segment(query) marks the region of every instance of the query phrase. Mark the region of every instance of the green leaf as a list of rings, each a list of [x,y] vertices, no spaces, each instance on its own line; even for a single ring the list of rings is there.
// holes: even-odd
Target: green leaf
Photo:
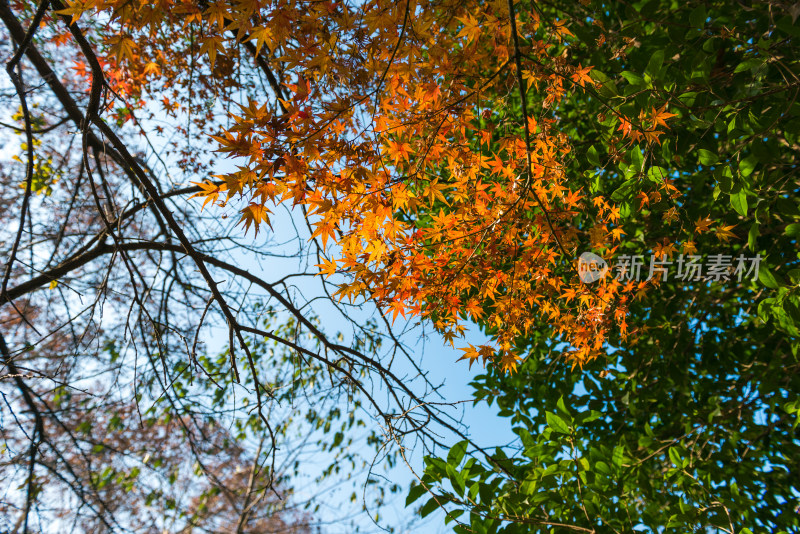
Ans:
[[[585,424],[586,423],[592,422],[602,417],[604,415],[600,412],[595,410],[591,410],[582,420],[581,422]]]
[[[480,482],[476,482],[471,485],[469,489],[468,495],[470,499],[475,500],[478,494],[481,484]]]
[[[759,58],[753,58],[746,60],[741,63],[734,69],[734,73],[738,73],[743,71],[752,69],[757,67],[764,63],[764,60]]]
[[[749,176],[754,171],[757,161],[754,156],[749,156],[739,162],[739,170],[742,176],[745,177]]]
[[[747,196],[743,189],[739,191],[730,195],[731,204],[736,211],[738,213],[743,216],[746,216],[748,211],[748,205]]]
[[[595,470],[600,473],[606,475],[610,475],[611,471],[610,467],[606,463],[602,461],[599,461],[595,463]]]
[[[432,497],[421,509],[419,513],[422,518],[426,517],[431,513],[438,508],[438,504],[436,498]]]
[[[606,75],[597,69],[593,69],[590,73],[590,77],[601,84],[601,85],[598,91],[602,97],[609,98],[618,95],[618,91],[614,82]]]
[[[709,166],[716,164],[719,160],[717,154],[705,149],[699,149],[698,151],[699,159],[700,163],[704,165]]]
[[[664,53],[663,49],[659,49],[653,53],[650,59],[646,68],[645,72],[649,74],[654,78],[657,78],[663,64],[664,57]]]
[[[449,511],[446,515],[444,523],[445,523],[445,525],[455,520],[464,513],[465,513],[465,510],[461,509],[457,509],[455,510]]]
[[[420,484],[421,485],[412,485],[407,496],[406,501],[406,506],[410,505],[417,500],[423,495],[428,492],[427,491],[424,486]]]
[[[779,283],[773,273],[764,265],[759,265],[759,273],[758,277],[760,282],[765,286],[771,289],[776,289],[780,287]]]
[[[682,468],[683,466],[683,461],[677,448],[675,447],[669,447],[669,456],[672,463],[677,467]]]
[[[613,464],[618,467],[621,467],[624,460],[624,447],[620,446],[616,446],[613,453],[612,460]]]
[[[776,26],[785,33],[791,36],[796,37],[800,37],[800,25],[797,25],[796,21],[793,22],[792,17],[787,16],[782,18],[777,22]]]
[[[640,172],[644,164],[644,157],[641,151],[638,147],[634,146],[628,153],[629,160],[633,169],[636,173]]]
[[[800,214],[800,210],[795,202],[790,199],[782,197],[778,197],[776,200],[776,207],[779,212],[784,215],[792,217],[796,217]]]
[[[689,15],[689,22],[692,27],[697,28],[704,28],[706,23],[707,16],[706,13],[705,6],[701,5],[691,11]]]
[[[566,406],[564,402],[563,396],[561,396],[557,402],[557,407],[562,414],[566,417],[571,419],[571,415]]]
[[[553,413],[548,411],[546,414],[546,419],[549,427],[550,427],[555,431],[564,434],[569,434],[570,432],[569,427],[563,419],[557,415]]]
[[[726,133],[730,136],[737,126],[737,121],[738,115],[734,115],[730,120],[728,123],[727,127],[727,131]]]
[[[645,85],[644,79],[640,76],[630,71],[622,71],[621,75],[630,85],[634,86]]]
[[[447,464],[447,472],[448,478],[452,485],[454,490],[458,496],[463,496],[465,489],[465,483],[462,476],[459,474],[451,464]]]
[[[800,236],[800,223],[792,223],[794,224],[789,224],[785,229],[784,233],[788,236],[792,237],[796,237]]]
[[[596,148],[592,144],[587,152],[587,159],[590,164],[595,167],[600,167],[601,165],[598,152]]]
[[[468,441],[464,440],[457,443],[452,447],[448,453],[447,459],[447,463],[454,466],[458,466],[461,462],[465,455],[468,444]]]
[[[668,170],[662,167],[658,166],[651,166],[648,170],[647,174],[649,179],[653,182],[657,184],[663,184],[664,180],[668,178],[669,174]]]
[[[678,96],[678,98],[681,102],[687,106],[693,106],[696,99],[699,93],[694,91],[689,91],[691,92],[686,92]]]
[[[611,194],[611,199],[617,202],[625,201],[635,188],[637,184],[637,180],[633,180],[627,180],[618,188]]]
[[[748,247],[750,251],[756,251],[756,241],[760,233],[759,223],[756,222],[752,224],[750,229],[748,233]]]

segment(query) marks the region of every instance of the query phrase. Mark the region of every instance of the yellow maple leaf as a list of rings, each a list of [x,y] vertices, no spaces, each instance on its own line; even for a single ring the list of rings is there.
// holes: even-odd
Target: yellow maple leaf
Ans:
[[[84,6],[82,2],[78,1],[70,0],[68,3],[69,7],[59,10],[55,11],[55,13],[64,16],[71,16],[70,25],[71,25],[78,21],[82,14],[90,10],[90,8]]]
[[[203,203],[202,207],[203,209],[210,201],[212,204],[216,203],[221,192],[227,190],[227,184],[215,184],[207,181],[205,182],[189,182],[201,188],[202,190],[190,196],[189,199],[196,197],[207,197]]]
[[[699,234],[709,230],[710,226],[714,221],[707,216],[704,218],[699,218],[695,223],[695,231]]]
[[[476,347],[469,343],[468,347],[458,348],[465,353],[459,358],[455,361],[460,361],[465,359],[469,361],[469,368],[471,369],[472,364],[477,361],[480,355]]]
[[[667,223],[669,223],[679,220],[679,215],[678,211],[675,207],[671,207],[662,215],[662,219]]]
[[[464,17],[457,19],[462,22],[464,26],[456,37],[466,37],[468,43],[469,43],[477,39],[480,35],[482,31],[480,23],[472,15],[468,15]]]
[[[731,230],[737,225],[729,225],[727,226],[720,226],[715,230],[715,234],[718,239],[723,242],[727,243],[730,239],[738,237]]]
[[[271,28],[264,26],[260,26],[252,31],[248,40],[256,40],[256,55],[258,55],[265,43],[270,52],[272,52],[275,45]]]
[[[665,256],[671,259],[673,255],[677,250],[673,243],[669,242],[665,240],[665,242],[657,244],[653,249],[653,253],[656,258],[660,259],[664,259]]]
[[[559,20],[559,21],[552,22],[556,32],[559,36],[570,36],[574,37],[573,33],[565,26],[566,20]]]
[[[201,39],[202,44],[199,51],[199,55],[207,54],[211,65],[214,65],[216,57],[218,52],[225,53],[225,47],[221,36],[215,35],[217,36],[212,36]]]
[[[509,352],[505,352],[500,359],[499,364],[502,371],[512,373],[516,370],[518,361],[522,359],[519,356],[513,353]]]
[[[153,62],[148,62],[142,71],[144,75],[152,74],[158,77],[161,73],[161,68],[157,63]]]
[[[323,258],[323,264],[319,264],[315,265],[320,269],[320,275],[324,275],[327,279],[331,276],[336,273],[337,268],[336,259],[330,260]]]
[[[271,226],[268,216],[269,210],[263,205],[255,203],[252,203],[241,211],[242,215],[239,224],[244,222],[245,229],[245,233],[247,233],[252,224],[255,230],[255,235],[257,235],[260,224],[264,222],[271,227]]]
[[[130,37],[124,36],[119,36],[113,39],[110,50],[113,52],[118,62],[120,62],[125,59],[132,61],[135,59],[135,55],[134,50],[137,46],[135,42]]]

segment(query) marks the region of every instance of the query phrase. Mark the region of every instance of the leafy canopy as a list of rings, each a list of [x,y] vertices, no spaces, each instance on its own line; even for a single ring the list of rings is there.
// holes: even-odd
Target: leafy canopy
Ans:
[[[487,455],[459,442],[446,457],[429,456],[420,483],[410,490],[409,504],[424,496],[420,510],[423,515],[443,506],[456,532],[795,532],[798,527],[798,410],[800,406],[798,224],[798,137],[800,133],[798,23],[796,10],[774,11],[774,4],[755,2],[738,9],[728,2],[681,3],[656,0],[632,4],[606,2],[537,7],[549,18],[562,17],[578,39],[567,53],[571,60],[595,66],[591,74],[600,86],[561,100],[557,112],[559,127],[575,148],[563,165],[571,180],[589,180],[588,195],[617,205],[624,238],[616,243],[606,230],[593,232],[591,214],[583,214],[582,250],[593,250],[613,263],[623,256],[652,256],[670,263],[668,277],[658,275],[629,304],[626,321],[636,336],[611,335],[607,354],[576,372],[563,356],[566,346],[552,341],[553,326],[543,319],[532,334],[518,337],[515,350],[526,359],[513,376],[491,368],[474,380],[476,402],[495,403],[520,437],[514,445]],[[728,258],[761,256],[759,276],[679,277],[679,261],[693,256],[706,267],[722,254]],[[648,141],[646,116],[664,108],[675,114],[655,142]],[[530,108],[543,108],[547,95],[531,96]],[[496,325],[483,321],[483,328],[492,333]]]

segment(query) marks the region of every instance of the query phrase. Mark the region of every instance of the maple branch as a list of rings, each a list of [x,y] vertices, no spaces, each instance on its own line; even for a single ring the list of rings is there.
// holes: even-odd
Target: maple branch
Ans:
[[[50,440],[44,435],[41,442],[50,448],[57,458],[63,462],[66,469],[75,480],[74,484],[68,481],[59,471],[56,467],[50,465],[48,461],[44,458],[37,463],[42,466],[56,476],[70,488],[81,501],[85,505],[89,507],[107,528],[111,531],[112,527],[103,515],[90,503],[86,499],[84,488],[80,481],[80,476],[75,471],[71,464]],[[46,415],[68,436],[70,442],[83,460],[89,470],[92,462],[81,447],[79,442],[72,430],[64,423],[41,395],[31,390],[43,407]],[[103,507],[104,511],[109,512],[109,506],[94,487],[94,497]],[[112,522],[119,524],[111,512],[111,518]]]
[[[375,88],[367,94],[357,99],[355,102],[334,114],[326,123],[311,133],[302,138],[299,142],[305,141],[313,137],[324,130],[327,126],[331,124],[347,111],[351,110],[371,97],[379,93],[382,88],[383,84],[405,36],[410,10],[410,0],[406,0],[406,4],[404,12],[404,16],[399,37],[393,49],[386,66],[381,75]],[[372,114],[374,115],[378,104],[376,99]]]
[[[508,5],[514,51],[518,87],[521,100],[521,108],[523,117],[526,151],[526,171],[527,177],[525,189],[533,194],[534,198],[545,216],[547,223],[558,246],[562,253],[566,258],[570,258],[571,254],[567,253],[557,234],[549,213],[542,201],[536,192],[532,187],[532,180],[531,167],[532,169],[530,131],[528,121],[527,100],[525,87],[522,73],[521,54],[517,32],[516,19],[513,0],[508,0]]]
[[[114,220],[109,222],[113,226],[118,226],[131,217],[146,208],[151,207],[152,199],[148,199],[137,204],[129,208],[120,215]],[[78,256],[89,250],[93,246],[107,235],[107,228],[104,228],[96,234],[73,253],[72,257]],[[203,190],[198,186],[191,186],[172,190],[159,195],[158,199],[165,200],[173,197],[192,193],[196,193]],[[224,183],[220,181],[210,183],[217,185]]]
[[[183,251],[192,257],[228,322],[232,342],[234,336],[247,355],[248,363],[255,383],[260,417],[272,434],[270,425],[262,411],[261,387],[250,351],[236,325],[232,312],[207,269],[168,209],[160,199],[160,192],[120,140],[98,115],[100,93],[104,85],[104,77],[99,61],[77,25],[69,24],[68,17],[62,17],[90,65],[92,73],[92,95],[88,112],[85,118],[64,87],[59,82],[47,63],[32,46],[26,51],[37,69],[61,102],[71,119],[80,127],[83,134],[84,146],[100,147],[114,159],[126,172],[134,185],[149,197],[151,209],[155,216],[165,235],[169,236],[167,226],[183,245]],[[24,41],[24,37],[20,37],[21,28],[5,0],[0,0],[0,17],[9,29],[14,39],[18,41]],[[110,146],[95,136],[89,128],[90,123],[96,125],[110,142]],[[240,380],[234,357],[233,344],[231,342],[231,365],[236,381]],[[57,8],[64,8],[61,2],[56,1],[52,4]],[[3,301],[9,300],[7,295],[3,294]]]
[[[284,113],[288,111],[281,100],[285,100],[280,84],[273,73],[265,57],[256,48],[250,40],[243,43],[246,49],[251,53],[257,64],[265,74],[270,85],[277,97],[279,106]]]

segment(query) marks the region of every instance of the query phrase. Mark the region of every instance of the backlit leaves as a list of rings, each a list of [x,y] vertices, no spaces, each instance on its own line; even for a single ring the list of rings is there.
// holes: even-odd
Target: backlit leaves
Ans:
[[[210,133],[220,153],[234,160],[239,169],[219,176],[222,185],[202,184],[203,205],[243,200],[239,221],[245,231],[269,222],[267,207],[282,203],[306,208],[314,237],[330,254],[321,267],[325,275],[344,274],[338,298],[373,298],[393,319],[428,320],[453,344],[465,332],[465,322],[479,319],[492,336],[493,343],[469,353],[468,361],[493,362],[510,371],[516,367],[515,340],[546,322],[555,338],[567,344],[566,355],[579,366],[602,354],[609,335],[633,336],[626,319],[630,299],[643,297],[648,286],[631,288],[607,276],[589,287],[579,281],[573,260],[588,247],[611,259],[627,239],[639,239],[624,228],[636,205],[676,233],[669,239],[646,237],[641,249],[672,255],[680,243],[711,229],[722,243],[734,240],[731,223],[694,228],[681,200],[684,193],[667,166],[651,164],[656,153],[681,158],[663,140],[687,114],[687,99],[667,98],[668,92],[656,90],[675,58],[664,52],[648,54],[642,69],[625,68],[617,75],[597,70],[585,58],[570,60],[570,49],[587,30],[566,17],[543,21],[535,9],[519,9],[515,18],[522,52],[515,58],[507,3],[395,3],[379,1],[355,5],[326,3],[307,5],[289,1],[183,4],[170,11],[159,5],[135,6],[119,1],[70,3],[69,15],[100,9],[126,29],[108,44],[107,58],[125,66],[116,84],[133,96],[145,82],[169,78],[170,65],[206,65],[218,80],[231,78],[251,46],[260,60],[268,93],[232,108],[225,129]],[[600,193],[597,176],[574,171],[571,163],[587,149],[572,142],[576,132],[562,131],[560,118],[574,99],[600,105],[600,111],[587,119],[602,136],[586,156],[594,169],[614,167],[625,180],[616,190]],[[611,36],[595,25],[596,46],[612,60],[635,52],[636,39]],[[148,41],[165,33],[177,43],[176,27],[193,35],[194,44],[171,57],[157,57]],[[753,173],[758,160],[744,157],[737,168],[742,177]],[[740,213],[747,211],[746,193],[730,198]],[[520,61],[523,88],[517,87],[516,60]],[[528,100],[527,116],[522,115],[520,94]],[[163,105],[173,113],[177,104],[166,100]],[[613,50],[601,48],[607,39],[613,40]]]

